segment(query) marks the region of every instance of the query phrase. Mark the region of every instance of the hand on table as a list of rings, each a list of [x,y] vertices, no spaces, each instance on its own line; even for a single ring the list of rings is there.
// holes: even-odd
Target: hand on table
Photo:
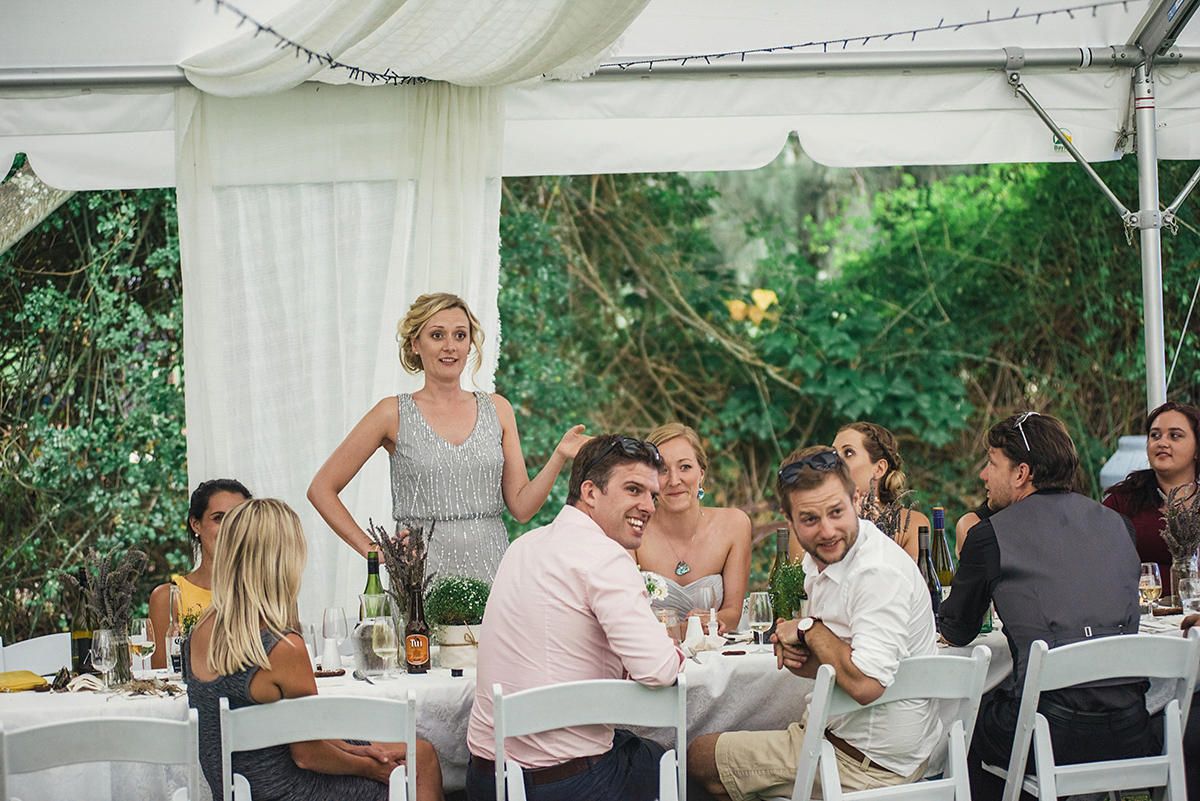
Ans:
[[[771,642],[775,643],[775,651],[777,659],[777,669],[785,668],[794,674],[803,677],[812,678],[814,674],[813,666],[808,664],[812,655],[809,648],[800,645],[797,630],[797,620],[786,620],[780,619],[776,625],[775,633],[771,637]]]
[[[1181,628],[1185,633],[1191,628],[1199,623],[1200,623],[1200,614],[1194,614],[1192,615],[1187,615],[1181,623]]]

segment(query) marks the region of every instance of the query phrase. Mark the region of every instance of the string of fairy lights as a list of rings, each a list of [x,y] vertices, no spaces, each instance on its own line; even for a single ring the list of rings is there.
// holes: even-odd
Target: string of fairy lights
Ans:
[[[1091,13],[1093,17],[1102,9],[1120,5],[1127,14],[1130,0],[1095,0],[1088,3],[1054,9],[1022,12],[1018,6],[1011,14],[995,15],[988,9],[984,18],[947,23],[944,17],[937,24],[887,32],[759,48],[682,56],[658,57],[608,63],[601,66],[623,69],[642,66],[651,72],[656,64],[674,63],[684,65],[692,61],[702,61],[708,64],[721,59],[745,60],[747,56],[820,49],[828,53],[831,47],[845,50],[852,44],[864,46],[873,41],[884,42],[899,37],[906,37],[913,41],[920,35],[959,31],[966,28],[1031,19],[1037,24],[1045,17],[1066,15],[1073,20],[1077,14]],[[329,69],[347,71],[349,80],[361,83],[396,85],[425,84],[429,79],[424,77],[400,75],[390,68],[380,72],[344,63],[329,53],[320,53],[292,39],[268,24],[260,22],[228,0],[211,0],[217,13],[223,10],[238,17],[237,28],[247,24],[254,28],[254,37],[264,35],[273,40],[277,49],[293,52],[295,56]]]

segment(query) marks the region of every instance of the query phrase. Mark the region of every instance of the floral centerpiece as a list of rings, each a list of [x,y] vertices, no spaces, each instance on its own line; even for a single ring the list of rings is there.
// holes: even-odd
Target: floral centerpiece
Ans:
[[[433,538],[434,522],[430,523],[428,533],[423,526],[410,524],[405,526],[406,535],[400,537],[400,531],[394,536],[381,526],[375,525],[372,519],[367,529],[368,536],[377,547],[389,578],[389,586],[385,591],[391,600],[395,615],[408,620],[411,593],[416,590],[426,594],[436,574],[426,575],[426,563],[428,552],[428,544]]]
[[[1160,493],[1165,500],[1164,513],[1166,524],[1163,536],[1172,557],[1170,594],[1177,596],[1178,581],[1189,577],[1194,568],[1197,551],[1200,546],[1200,491],[1195,491],[1195,485],[1185,485],[1172,489],[1169,494]],[[1190,497],[1182,497],[1181,493],[1186,490],[1191,491]],[[1182,604],[1180,599],[1176,598],[1176,605]]]
[[[89,604],[100,628],[113,631],[118,647],[117,663],[113,671],[113,682],[118,685],[127,684],[132,678],[128,634],[131,619],[132,603],[138,581],[148,562],[146,554],[138,549],[130,549],[124,553],[114,550],[102,555],[94,549],[89,549],[82,561],[80,570],[87,574],[87,582],[81,583],[72,573],[62,572],[63,579],[84,595],[85,603]]]
[[[473,666],[477,663],[478,645],[478,627],[482,622],[490,590],[488,582],[474,577],[459,575],[452,575],[441,578],[434,582],[424,600],[426,616],[440,643],[441,666],[448,668],[460,668]]]

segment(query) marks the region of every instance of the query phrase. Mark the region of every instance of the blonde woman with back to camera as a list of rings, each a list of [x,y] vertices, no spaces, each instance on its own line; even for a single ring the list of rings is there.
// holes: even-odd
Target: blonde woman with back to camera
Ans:
[[[398,326],[401,363],[409,373],[424,375],[424,387],[413,393],[383,398],[365,415],[319,470],[308,489],[308,498],[330,527],[365,558],[372,543],[338,496],[376,450],[383,448],[389,454],[394,518],[398,528],[406,523],[436,524],[426,567],[440,575],[469,575],[491,582],[509,541],[501,516],[504,507],[520,522],[528,522],[543,505],[563,465],[588,439],[580,424],[566,431],[544,468],[532,480],[528,477],[512,405],[499,394],[463,390],[460,380],[470,356],[475,374],[481,363],[480,351],[484,337],[478,321],[462,298],[446,292],[419,296]]]
[[[189,669],[187,683],[189,705],[198,710],[200,721],[200,762],[215,799],[223,797],[219,700],[226,696],[232,709],[317,694],[317,687],[305,643],[297,630],[297,598],[306,557],[306,544],[299,518],[284,502],[272,499],[252,499],[239,504],[224,517],[214,554],[212,602],[184,644],[183,656]],[[388,798],[388,780],[394,767],[411,760],[403,743],[353,743],[321,739],[233,754],[232,769],[248,779],[254,799],[382,801]],[[418,741],[415,759],[419,801],[436,801],[442,798],[441,772],[436,753],[427,741]]]
[[[737,627],[748,582],[751,553],[751,524],[747,515],[740,509],[702,506],[703,482],[708,465],[707,457],[694,429],[679,423],[670,423],[653,430],[646,440],[657,446],[663,460],[657,509],[646,526],[641,546],[634,553],[640,567],[664,576],[668,581],[667,605],[675,607],[682,617],[700,608],[698,588],[713,588],[720,630],[732,630]]]
[[[876,520],[883,505],[895,503],[905,486],[906,481],[896,439],[891,431],[875,423],[859,421],[848,424],[840,429],[832,446],[847,464],[863,500],[858,512],[861,518]],[[908,525],[894,539],[915,561],[918,555],[917,527],[930,525],[929,518],[916,510],[907,515]],[[875,499],[870,509],[865,507],[867,494],[873,491]],[[793,545],[797,544],[793,535]]]

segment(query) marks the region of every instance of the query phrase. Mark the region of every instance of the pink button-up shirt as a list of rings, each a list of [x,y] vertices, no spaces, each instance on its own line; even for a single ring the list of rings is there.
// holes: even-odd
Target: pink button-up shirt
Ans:
[[[652,614],[642,579],[630,554],[581,510],[566,505],[551,524],[524,534],[510,546],[498,569],[488,601],[480,638],[476,694],[468,728],[469,751],[483,758],[494,759],[492,685],[500,682],[505,695],[529,688],[578,680],[629,677],[647,686],[670,686],[683,668],[684,657]],[[549,767],[577,757],[600,755],[612,748],[613,725],[576,726],[507,740],[507,756],[527,768]]]

